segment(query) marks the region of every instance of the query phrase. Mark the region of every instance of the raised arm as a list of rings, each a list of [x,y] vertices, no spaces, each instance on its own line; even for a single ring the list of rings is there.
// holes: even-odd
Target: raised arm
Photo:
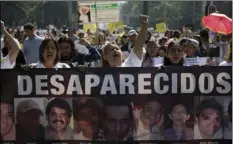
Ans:
[[[20,49],[19,46],[19,45],[10,33],[8,33],[8,31],[6,29],[3,21],[1,21],[1,29],[3,30],[6,40],[8,43],[10,48],[9,53],[10,62],[12,63],[15,62]]]
[[[136,39],[135,45],[133,49],[133,50],[139,59],[142,59],[143,51],[143,46],[144,46],[147,33],[148,25],[148,16],[142,15],[141,14],[139,18],[140,20],[141,28],[139,34]]]

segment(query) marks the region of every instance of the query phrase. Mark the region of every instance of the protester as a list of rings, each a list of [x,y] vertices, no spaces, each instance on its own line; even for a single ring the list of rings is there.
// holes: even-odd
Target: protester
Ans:
[[[180,103],[175,103],[174,105],[173,103],[172,109],[169,114],[169,117],[172,121],[172,128],[165,130],[164,135],[165,140],[189,140],[193,139],[194,134],[193,133],[193,129],[187,127],[186,125],[186,121],[190,118],[190,114],[187,108],[188,107],[184,105],[186,104]]]
[[[95,100],[90,99],[86,98],[81,98],[77,100],[73,100],[73,105],[74,111],[73,109],[74,120],[74,124],[79,128],[79,132],[75,133],[74,134],[74,139],[77,140],[90,140],[103,139],[103,130],[101,130],[101,125],[102,111],[101,107],[97,104]]]
[[[153,67],[154,65],[154,63],[153,58],[158,57],[159,48],[158,44],[154,41],[149,41],[146,48],[146,53],[143,59],[142,66],[143,67]]]
[[[196,123],[194,126],[194,139],[221,139],[223,138],[222,125],[221,127],[223,115],[223,107],[214,99],[207,99],[205,100],[204,100],[197,106],[196,111]]]
[[[183,44],[184,48],[184,53],[186,54],[185,57],[188,58],[193,58],[197,57],[196,53],[197,54],[198,47],[199,49],[199,44],[196,40],[192,39],[189,39]]]
[[[24,41],[23,43],[23,47],[22,50],[25,56],[27,64],[35,63],[39,61],[39,59],[40,59],[38,54],[39,54],[40,45],[41,45],[43,38],[40,37],[35,34],[35,26],[33,24],[29,23],[28,22],[25,26],[24,24],[24,31],[27,37]]]
[[[98,60],[102,57],[101,56],[97,50],[93,47],[92,47],[88,41],[84,39],[80,39],[80,41],[79,43],[83,45],[88,49],[89,53],[83,54],[78,52],[75,48],[75,46],[73,42],[70,38],[64,37],[60,37],[58,41],[58,42],[60,49],[60,56],[61,62],[67,63],[68,64],[72,67],[74,67],[75,66],[71,64],[74,63],[76,63],[76,65],[83,65],[86,63],[90,63]]]
[[[220,66],[232,66],[232,40],[231,40],[228,47],[228,50],[225,57],[227,59],[218,65]]]
[[[164,66],[183,66],[184,64],[184,53],[183,49],[180,45],[178,41],[171,40],[168,44],[167,53],[165,57],[164,58],[163,64],[162,65],[160,64],[155,67]]]
[[[16,119],[17,120],[16,127],[16,140],[20,143],[25,143],[29,141],[44,140],[44,127],[41,123],[40,118],[40,116],[43,116],[43,113],[38,104],[33,100],[29,99],[30,100],[24,100],[18,104],[17,108]]]
[[[39,51],[39,62],[32,64],[28,67],[37,68],[70,68],[70,66],[64,63],[60,63],[59,60],[60,55],[59,51],[59,46],[55,40],[48,38],[47,38],[42,41]]]
[[[20,50],[19,47],[20,47],[18,42],[14,39],[12,35],[9,34],[11,33],[8,33],[4,25],[4,22],[1,21],[1,28],[3,31],[5,35],[4,40],[5,46],[8,47],[8,53],[6,57],[5,55],[5,57],[1,59],[1,69],[13,69],[11,68],[15,67],[16,59],[18,55]]]
[[[138,34],[135,30],[131,30],[129,31],[128,42],[124,44],[121,48],[121,50],[124,54],[124,57],[127,58],[128,57],[130,52],[133,48],[135,44],[137,36],[138,36]]]
[[[45,130],[45,139],[48,140],[73,140],[73,131],[69,126],[72,114],[72,110],[71,107],[67,101],[59,98],[54,98],[56,99],[51,100],[46,107],[46,116],[48,123],[48,125]]]
[[[207,50],[203,47],[201,37],[199,35],[195,35],[194,37],[193,35],[193,40],[194,38],[197,42],[198,40],[199,46],[199,48],[197,53],[198,57],[207,57]]]
[[[166,52],[164,48],[160,48],[158,52],[158,56],[160,57],[164,57],[163,58],[166,56]]]
[[[2,100],[2,98],[0,103],[1,115],[1,125],[0,123],[1,129],[1,140],[12,141],[10,140],[15,140],[16,136],[15,122],[14,115],[14,106],[13,102],[5,100]]]
[[[148,24],[148,20],[147,16],[140,16],[141,29],[139,34],[136,39],[135,45],[133,49],[130,53],[129,57],[124,61],[123,53],[122,52],[118,45],[115,43],[109,43],[104,46],[103,51],[102,58],[103,63],[103,67],[141,67],[143,55],[143,45],[144,45],[147,32]]]
[[[135,129],[136,139],[139,140],[162,140],[164,139],[163,132],[163,125],[164,119],[163,112],[163,108],[160,102],[156,100],[148,100],[143,108],[140,112],[140,116],[137,118],[136,119],[136,131]]]

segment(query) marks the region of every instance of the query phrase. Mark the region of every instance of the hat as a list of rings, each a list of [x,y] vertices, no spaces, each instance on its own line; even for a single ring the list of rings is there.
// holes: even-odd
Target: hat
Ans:
[[[136,36],[137,34],[138,33],[134,30],[130,30],[129,32],[129,36],[131,36],[135,34]]]
[[[197,49],[198,49],[199,45],[199,42],[197,40],[193,39],[188,39],[186,43],[184,44],[188,44],[191,45]]]
[[[34,102],[36,101],[30,100],[26,100],[22,101],[18,106],[17,109],[17,113],[24,113],[30,111],[30,110],[34,110],[38,111],[40,115],[43,115],[43,113],[40,108],[38,104],[39,103]]]

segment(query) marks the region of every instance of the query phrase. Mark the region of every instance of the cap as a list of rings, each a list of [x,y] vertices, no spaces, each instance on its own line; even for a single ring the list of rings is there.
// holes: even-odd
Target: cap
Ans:
[[[138,33],[134,30],[130,30],[129,32],[129,36],[131,36],[135,34],[136,36],[137,34]]]
[[[186,40],[188,41],[184,44],[188,44],[191,45],[197,49],[198,49],[199,45],[199,42],[197,40],[193,39],[188,39],[190,40]]]
[[[17,115],[19,113],[23,113],[27,112],[31,110],[35,110],[39,112],[40,115],[43,115],[43,113],[40,108],[39,106],[35,101],[31,100],[26,100],[22,101],[18,106],[17,109]]]

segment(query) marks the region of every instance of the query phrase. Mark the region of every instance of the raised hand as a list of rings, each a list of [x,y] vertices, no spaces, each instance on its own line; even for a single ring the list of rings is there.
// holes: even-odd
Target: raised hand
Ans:
[[[1,29],[5,28],[4,23],[5,22],[1,21]]]
[[[148,17],[149,16],[144,15],[140,15],[139,18],[141,25],[148,25],[149,22]]]

